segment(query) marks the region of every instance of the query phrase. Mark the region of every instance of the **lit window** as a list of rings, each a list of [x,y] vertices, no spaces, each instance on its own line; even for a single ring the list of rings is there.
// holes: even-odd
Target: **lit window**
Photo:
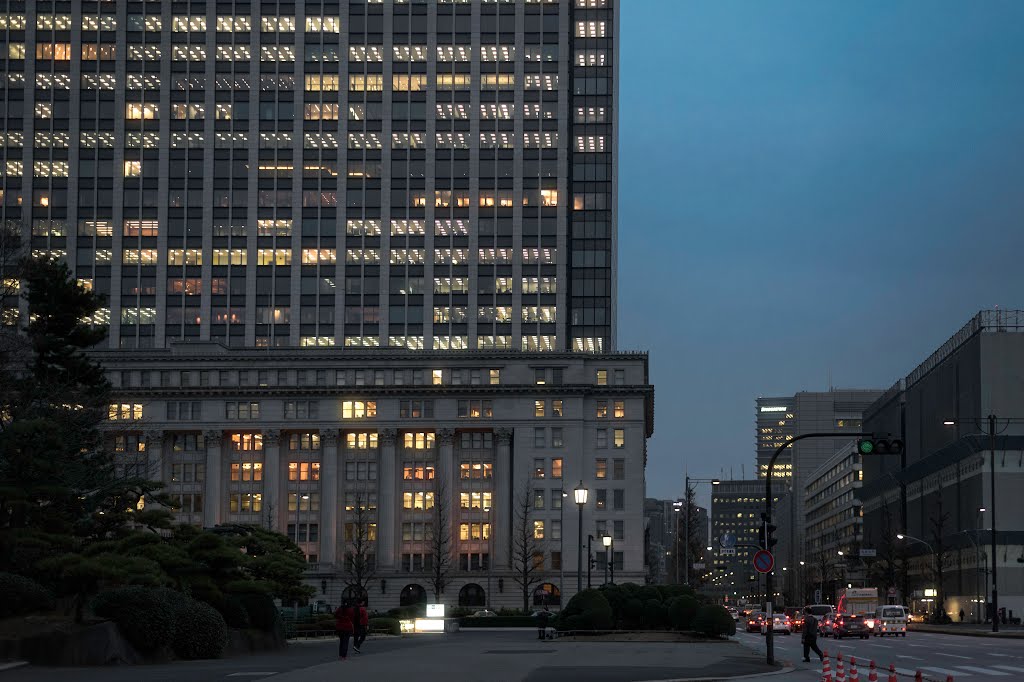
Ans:
[[[342,406],[342,419],[356,419],[376,417],[377,410],[376,401],[343,401]]]

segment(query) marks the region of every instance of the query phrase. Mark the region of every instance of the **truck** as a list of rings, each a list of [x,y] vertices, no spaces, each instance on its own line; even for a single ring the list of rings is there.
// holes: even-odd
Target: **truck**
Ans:
[[[837,591],[837,611],[841,613],[860,614],[866,614],[873,615],[880,602],[877,588],[843,588]]]

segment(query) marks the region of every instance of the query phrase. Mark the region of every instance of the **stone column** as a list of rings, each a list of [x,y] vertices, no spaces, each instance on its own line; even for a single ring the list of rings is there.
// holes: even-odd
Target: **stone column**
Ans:
[[[493,509],[494,561],[495,569],[505,569],[509,568],[509,550],[512,534],[510,526],[510,514],[514,500],[511,471],[511,444],[513,429],[500,428],[495,431],[496,447],[493,468]]]
[[[377,542],[378,550],[377,554],[378,564],[382,569],[393,570],[395,566],[395,523],[396,501],[395,491],[397,486],[396,471],[396,455],[397,429],[382,429],[379,434],[380,456],[378,475],[379,488]]]
[[[287,517],[286,501],[281,496],[281,486],[280,431],[276,430],[263,431],[263,451],[264,455],[263,472],[263,515],[267,520],[267,526],[272,530],[283,532],[287,529],[281,521]]]
[[[204,433],[206,448],[206,464],[203,505],[204,513],[204,527],[211,527],[221,524],[223,511],[222,497],[223,481],[223,460],[222,453],[223,433],[219,431],[208,431]]]
[[[337,558],[339,493],[338,478],[338,447],[339,431],[335,429],[321,431],[321,449],[322,454],[320,487],[321,491],[320,534],[321,543],[320,560],[322,565],[335,563]]]
[[[443,530],[451,540],[449,547],[454,548],[457,544],[453,531],[454,517],[455,512],[459,507],[457,501],[457,474],[454,465],[454,447],[455,429],[445,428],[437,430],[436,434],[439,450],[436,475],[437,479],[435,488],[437,498],[434,504],[446,506],[438,508],[445,512],[447,528]]]

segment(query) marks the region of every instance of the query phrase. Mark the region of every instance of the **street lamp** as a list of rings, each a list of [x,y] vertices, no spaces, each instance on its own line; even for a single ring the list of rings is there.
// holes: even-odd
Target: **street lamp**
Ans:
[[[602,538],[603,545],[606,547],[606,581],[607,583],[608,572],[610,569],[610,583],[614,585],[614,540],[611,535],[607,535]]]
[[[583,551],[582,536],[583,523],[582,519],[583,515],[583,508],[587,501],[589,492],[581,480],[577,487],[574,490],[574,498],[575,502],[578,506],[578,539],[577,552],[578,558],[577,581],[577,592],[582,592],[582,555]]]
[[[689,514],[692,497],[690,493],[690,482],[699,483],[709,483],[713,486],[719,485],[721,482],[718,478],[708,479],[691,479],[688,475],[685,475],[684,502],[685,509],[684,514],[684,536],[683,540],[684,558],[684,571],[683,584],[689,585],[689,574],[690,568],[689,545],[690,538],[689,531]]]
[[[563,598],[562,594],[565,588],[564,585],[564,535],[565,531],[564,518],[564,513],[565,499],[568,495],[564,488],[559,490],[561,497],[559,500],[559,514],[560,518],[559,535],[559,550],[560,554],[559,569],[559,609],[564,606]]]

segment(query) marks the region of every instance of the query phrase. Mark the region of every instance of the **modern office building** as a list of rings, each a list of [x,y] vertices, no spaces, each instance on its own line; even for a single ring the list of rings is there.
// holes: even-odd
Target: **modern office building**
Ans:
[[[548,590],[575,591],[577,514],[560,509],[562,491],[582,483],[592,493],[583,515],[587,530],[615,536],[616,579],[642,581],[644,441],[652,428],[653,402],[645,355],[615,353],[618,7],[613,0],[481,2],[319,1],[7,2],[0,17],[4,114],[0,145],[0,221],[21,234],[33,254],[63,257],[81,283],[108,298],[92,322],[109,327],[107,349],[98,351],[120,394],[110,422],[123,469],[160,474],[180,501],[179,519],[192,523],[259,522],[291,534],[308,554],[315,583],[329,601],[340,595],[355,509],[367,505],[374,514],[376,608],[419,598],[427,572],[425,550],[431,507],[447,487],[459,577],[444,595],[447,602],[516,604],[511,552],[516,490],[530,488]],[[12,296],[2,302],[8,323],[23,303]]]
[[[822,392],[801,391],[790,397],[758,398],[756,402],[757,460],[759,479],[765,477],[770,459],[776,448],[799,434],[810,433],[860,433],[863,411],[882,394],[882,390],[833,388]],[[779,529],[775,551],[777,565],[791,567],[807,560],[802,555],[805,542],[805,488],[809,476],[845,446],[850,437],[803,439],[785,449],[776,462],[773,478],[773,490],[778,489],[778,496],[787,498],[778,513],[773,515]],[[795,574],[787,570],[780,583],[786,594],[796,594]]]
[[[765,490],[763,480],[724,480],[712,488],[711,515],[712,561],[713,573],[712,586],[730,599],[754,597],[760,593],[758,575],[754,570],[752,561],[758,540],[758,533],[765,504]],[[725,551],[720,546],[721,537],[727,533],[736,537],[735,555]]]
[[[645,554],[649,581],[656,584],[665,584],[674,582],[673,564],[676,533],[675,522],[675,512],[672,500],[661,500],[653,498],[645,498],[644,505],[645,540],[646,541]]]
[[[64,256],[82,282],[110,300],[96,321],[108,325],[111,348],[162,348],[174,340],[213,340],[231,347],[345,347],[443,350],[614,351],[617,123],[617,6],[612,0],[485,2],[364,1],[210,2],[13,2],[2,17],[4,105],[1,218],[22,232],[33,252]]]
[[[897,587],[906,600],[919,608],[935,605],[926,589],[945,595],[945,612],[955,619],[962,608],[969,619],[991,617],[993,511],[995,515],[996,565],[1000,608],[1018,618],[1024,611],[1024,471],[1024,397],[1020,381],[1024,366],[1024,311],[982,310],[865,411],[865,430],[900,434],[905,442],[904,457],[864,457],[864,539],[869,546],[883,548],[897,532],[909,537],[898,548],[909,560],[905,581],[901,570]],[[942,562],[942,580],[939,584],[933,562]],[[988,415],[994,415],[995,437],[991,439]]]

